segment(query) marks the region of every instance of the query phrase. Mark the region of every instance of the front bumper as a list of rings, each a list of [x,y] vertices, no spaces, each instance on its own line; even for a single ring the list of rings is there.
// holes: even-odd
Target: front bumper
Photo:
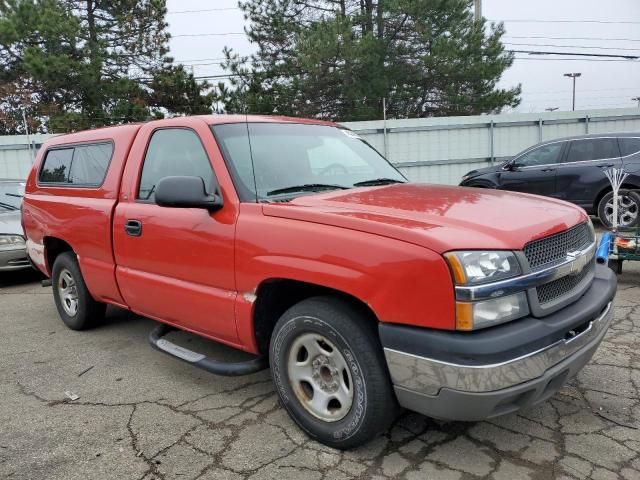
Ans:
[[[380,334],[389,369],[399,403],[406,408],[439,419],[474,421],[502,415],[545,400],[555,393],[570,378],[578,373],[591,358],[604,337],[614,316],[613,299],[616,288],[616,278],[608,268],[599,265],[592,285],[578,301],[551,315],[540,319],[531,317],[483,331],[468,333],[440,332],[381,324]],[[404,341],[406,348],[401,348]]]
[[[4,250],[0,250],[0,272],[5,271],[11,271],[31,268],[31,264],[27,256],[25,247],[20,249]]]

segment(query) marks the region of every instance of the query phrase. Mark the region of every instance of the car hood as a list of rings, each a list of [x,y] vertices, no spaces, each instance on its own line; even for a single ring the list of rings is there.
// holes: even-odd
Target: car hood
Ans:
[[[0,212],[0,234],[12,234],[23,235],[23,229],[21,223],[21,215],[20,211],[9,211],[7,212]]]
[[[298,197],[290,202],[263,204],[263,211],[265,215],[337,226],[388,237],[420,245],[440,253],[460,249],[499,249],[520,250],[530,241],[557,233],[588,219],[584,210],[563,201],[532,195],[494,190],[407,183],[373,188],[364,188]]]
[[[480,175],[494,173],[502,171],[502,164],[499,165],[494,165],[487,167],[477,169],[470,171],[463,176],[465,177],[472,178]]]

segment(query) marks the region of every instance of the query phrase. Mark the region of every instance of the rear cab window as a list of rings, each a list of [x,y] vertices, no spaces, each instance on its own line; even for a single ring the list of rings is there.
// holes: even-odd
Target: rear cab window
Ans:
[[[113,153],[113,142],[99,142],[101,143],[54,147],[47,151],[37,179],[40,184],[73,187],[100,187],[104,181]]]

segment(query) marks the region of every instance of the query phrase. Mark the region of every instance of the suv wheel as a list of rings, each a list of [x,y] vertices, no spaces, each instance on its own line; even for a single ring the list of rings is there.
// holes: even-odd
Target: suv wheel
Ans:
[[[270,360],[272,376],[280,399],[293,420],[312,438],[333,448],[347,449],[361,445],[387,429],[395,417],[397,405],[380,343],[376,332],[368,318],[347,302],[329,297],[317,297],[302,301],[288,310],[276,324],[270,345]]]
[[[619,226],[627,228],[635,227],[640,225],[640,195],[635,192],[627,190],[621,190],[619,193],[620,199],[618,207]],[[598,217],[605,227],[611,228],[613,220],[613,207],[614,205],[613,192],[608,192],[600,201],[598,207]]]
[[[52,271],[52,284],[55,303],[59,314],[66,326],[74,330],[84,330],[96,326],[104,317],[106,305],[94,300],[87,289],[78,264],[76,255],[72,252],[64,252],[57,257],[54,263]]]

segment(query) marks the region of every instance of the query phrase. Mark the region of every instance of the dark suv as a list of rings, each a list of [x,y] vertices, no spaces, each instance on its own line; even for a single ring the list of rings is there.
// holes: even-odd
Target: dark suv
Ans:
[[[629,175],[624,184],[620,203],[619,222],[621,226],[630,227],[640,225],[640,195],[630,190],[640,189],[640,134],[628,134],[596,134],[564,138],[541,143],[531,147],[502,164],[471,171],[462,178],[460,186],[501,189],[543,195],[568,201],[583,207],[589,214],[597,215],[606,226],[610,226],[613,212],[613,203],[610,183],[603,172],[609,166],[623,167]]]

